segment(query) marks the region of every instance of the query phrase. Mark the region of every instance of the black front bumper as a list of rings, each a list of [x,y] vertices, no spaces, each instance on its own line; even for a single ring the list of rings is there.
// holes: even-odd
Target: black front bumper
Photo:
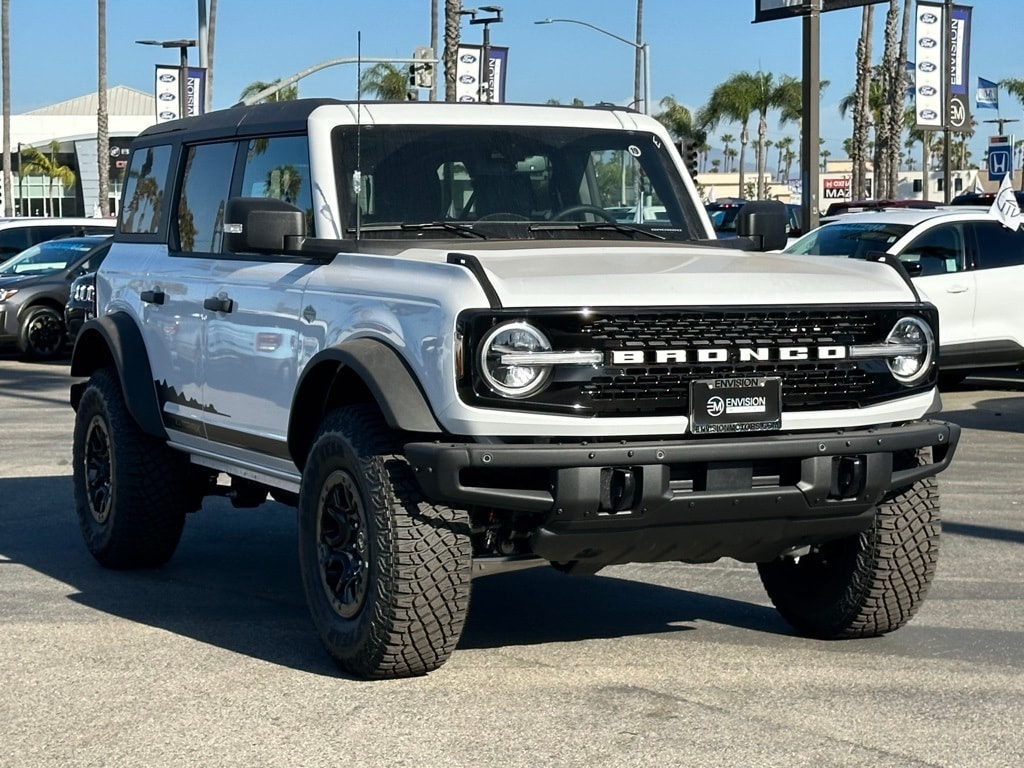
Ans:
[[[753,563],[771,559],[789,548],[812,544],[862,531],[870,525],[876,504],[891,490],[903,488],[945,469],[953,456],[961,428],[945,422],[923,421],[902,426],[821,433],[638,442],[533,444],[411,443],[404,448],[423,490],[433,501],[457,507],[481,507],[532,513],[544,519],[531,538],[532,552],[554,562],[585,562],[600,564],[678,560],[705,562],[728,556]],[[918,464],[913,453],[930,447],[931,463]]]

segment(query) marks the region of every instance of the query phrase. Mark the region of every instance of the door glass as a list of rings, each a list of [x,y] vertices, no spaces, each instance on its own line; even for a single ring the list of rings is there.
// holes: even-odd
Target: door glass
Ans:
[[[947,224],[932,228],[918,237],[899,254],[900,261],[910,264],[920,264],[920,275],[925,276],[954,273],[964,270],[965,259],[963,230],[961,224]]]
[[[125,184],[120,223],[120,231],[124,233],[139,234],[153,234],[158,232],[171,152],[170,146],[164,145],[137,149],[132,155]]]
[[[979,222],[974,225],[978,244],[977,269],[989,269],[999,267],[1024,265],[1024,229],[1012,230],[997,222]]]
[[[291,136],[253,139],[248,142],[246,160],[240,194],[244,197],[264,197],[275,198],[296,206],[305,213],[308,234],[313,234],[313,212],[307,136]]]
[[[223,143],[193,146],[187,150],[184,179],[178,205],[177,228],[178,243],[181,251],[187,253],[219,253],[221,249],[225,207],[230,185],[235,157],[236,143]]]

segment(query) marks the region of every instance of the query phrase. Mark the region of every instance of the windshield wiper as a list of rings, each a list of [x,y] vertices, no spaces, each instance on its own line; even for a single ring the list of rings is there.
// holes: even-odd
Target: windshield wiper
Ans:
[[[486,235],[475,230],[470,226],[453,222],[439,221],[419,222],[388,224],[365,224],[360,227],[361,232],[414,231],[437,230],[452,232],[464,237],[473,237],[481,239],[488,239]],[[347,227],[346,233],[355,233],[355,227]]]
[[[529,226],[530,231],[557,231],[561,230],[594,231],[608,230],[632,235],[641,234],[653,239],[666,240],[665,236],[628,224],[613,222],[599,221],[592,222],[541,223]]]
[[[475,230],[470,226],[453,222],[445,221],[430,221],[432,222],[412,223],[404,223],[400,225],[400,229],[404,231],[441,230],[452,232],[464,237],[475,237],[481,239],[488,239],[486,235],[480,232]]]

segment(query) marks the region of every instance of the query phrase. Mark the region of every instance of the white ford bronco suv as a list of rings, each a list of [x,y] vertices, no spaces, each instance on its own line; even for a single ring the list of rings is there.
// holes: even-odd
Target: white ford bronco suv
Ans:
[[[157,566],[172,556],[187,517],[210,494],[228,495],[237,506],[256,506],[270,497],[298,508],[299,561],[308,605],[320,640],[344,669],[363,678],[425,674],[443,664],[457,644],[468,611],[471,575],[535,562],[582,574],[624,562],[709,562],[725,557],[756,564],[770,599],[799,632],[823,638],[874,636],[902,627],[920,605],[935,571],[940,525],[936,476],[952,459],[960,429],[936,419],[938,318],[896,263],[826,260],[762,252],[784,244],[785,213],[777,203],[753,203],[739,216],[739,236],[721,247],[669,134],[652,118],[617,108],[301,100],[225,110],[149,128],[133,144],[113,247],[97,274],[97,317],[84,325],[72,356],[75,505],[85,541],[99,563],[116,568]]]

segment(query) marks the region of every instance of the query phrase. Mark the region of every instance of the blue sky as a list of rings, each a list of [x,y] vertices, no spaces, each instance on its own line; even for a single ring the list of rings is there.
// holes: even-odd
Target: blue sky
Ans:
[[[415,46],[430,44],[430,0],[219,0],[214,75],[214,108],[231,106],[247,83],[287,76],[325,60],[356,55],[357,33],[361,31],[363,56],[410,57]],[[631,40],[635,36],[636,0],[496,0],[504,9],[504,23],[491,26],[491,43],[509,47],[508,101],[543,102],[547,99],[628,102],[632,96],[634,48],[577,24],[534,25],[545,17],[583,20]],[[702,105],[715,85],[736,71],[761,71],[801,76],[801,21],[788,19],[752,25],[754,0],[644,0],[644,38],[651,48],[653,102],[668,94],[694,111]],[[92,0],[46,0],[44,17],[39,0],[11,1],[11,103],[16,114],[96,90],[96,3]],[[197,0],[107,0],[108,84],[152,90],[154,64],[177,64],[178,52],[134,44],[134,40],[197,37]],[[1018,53],[1024,29],[1024,0],[966,0],[974,9],[970,76],[993,80],[1024,76]],[[822,14],[821,75],[831,83],[822,96],[821,133],[833,157],[843,156],[842,142],[850,133],[848,123],[840,118],[836,104],[852,90],[854,52],[860,24],[860,8]],[[356,67],[345,65],[316,73],[300,83],[301,96],[355,97]],[[1021,118],[1022,105],[1003,91],[1000,95],[1001,117]],[[970,147],[979,161],[993,125],[981,125]],[[463,25],[463,42],[480,43],[481,26]],[[773,118],[769,125],[770,139],[796,134],[795,127],[780,128]],[[881,32],[887,3],[876,6],[876,31]],[[723,125],[710,138],[726,133],[738,134],[738,126]],[[995,110],[977,110],[975,120],[996,117]],[[1024,137],[1024,122],[1006,128]],[[881,54],[881,39],[875,45],[876,60]]]

